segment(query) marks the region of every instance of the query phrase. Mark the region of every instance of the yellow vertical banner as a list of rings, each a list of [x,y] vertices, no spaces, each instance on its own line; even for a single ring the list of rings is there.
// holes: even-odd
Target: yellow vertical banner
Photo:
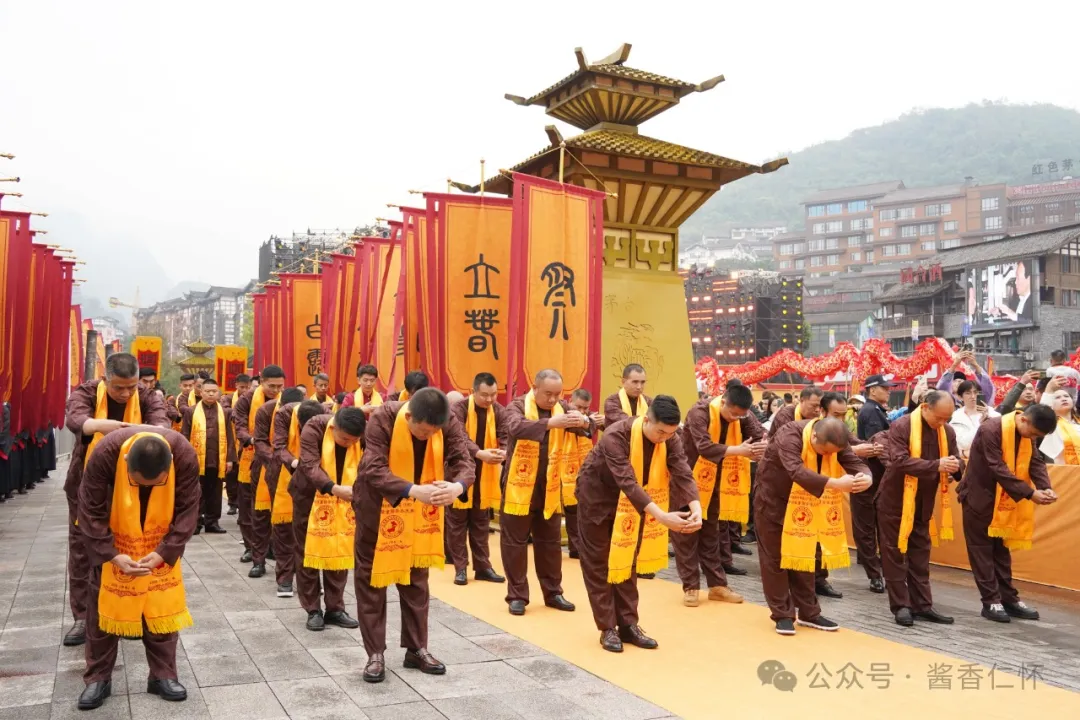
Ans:
[[[71,389],[82,383],[82,374],[84,370],[85,358],[85,334],[82,328],[81,309],[80,305],[72,305],[70,312],[70,327],[69,331],[70,339],[70,377],[69,382]]]
[[[137,359],[140,368],[152,368],[160,378],[161,372],[162,338],[151,336],[136,336],[132,342],[130,351]]]
[[[405,277],[404,355],[404,373],[421,368],[420,340],[423,318],[422,285],[425,269],[421,252],[421,239],[418,232],[417,222],[419,216],[414,212],[406,211],[402,229],[403,235],[402,247],[406,266]]]
[[[321,325],[320,321],[321,299],[321,279],[319,275],[291,274],[282,280],[290,286],[287,294],[288,306],[286,313],[289,354],[286,369],[286,381],[288,385],[304,384],[309,390],[313,389],[313,376],[322,372],[321,353]]]
[[[231,393],[236,390],[236,377],[246,372],[247,366],[248,350],[245,346],[225,345],[217,345],[214,350],[215,362],[215,373],[216,379],[223,392]]]
[[[428,195],[437,205],[437,267],[441,268],[441,311],[436,319],[434,336],[440,339],[444,376],[435,379],[443,389],[470,393],[476,373],[487,372],[494,374],[500,387],[504,387],[508,378],[509,348],[508,344],[513,210],[512,200],[492,197]]]
[[[404,374],[395,364],[395,357],[398,345],[398,328],[395,324],[395,311],[397,307],[402,277],[402,250],[400,242],[382,240],[374,247],[371,262],[378,270],[372,273],[368,306],[372,312],[371,329],[372,350],[369,360],[377,366],[382,387],[389,387]]]

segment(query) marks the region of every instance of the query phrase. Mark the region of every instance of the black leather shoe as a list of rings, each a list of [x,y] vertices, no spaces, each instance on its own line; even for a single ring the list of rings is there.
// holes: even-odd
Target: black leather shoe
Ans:
[[[731,551],[733,554],[747,556],[752,556],[753,552],[747,548],[740,544],[732,544]]]
[[[557,595],[548,600],[545,601],[545,605],[552,608],[562,611],[570,612],[575,610],[576,606],[565,599],[565,597],[561,595]]]
[[[78,701],[77,705],[80,710],[89,710],[101,707],[106,699],[111,695],[111,681],[89,683],[80,695]]]
[[[384,681],[385,677],[385,661],[382,653],[377,653],[370,656],[363,672],[363,680],[368,683],[380,683]]]
[[[238,507],[234,505],[230,505],[228,510],[226,514],[229,516],[234,516],[238,514]]]
[[[252,553],[250,549],[246,549],[240,559],[240,563],[249,563],[253,562]]]
[[[148,680],[147,687],[147,693],[157,695],[166,701],[177,702],[183,701],[187,699],[187,693],[185,687],[176,679],[160,679],[156,680]]]
[[[625,642],[629,642],[637,647],[645,649],[656,649],[658,645],[657,641],[647,636],[638,624],[619,628],[620,639]]]
[[[900,625],[906,627],[910,627],[914,625],[913,616],[909,608],[900,608],[894,615],[895,622]]]
[[[205,532],[209,534],[225,534],[228,532],[218,524],[210,524],[205,527]]]
[[[265,564],[254,564],[248,574],[248,578],[260,578],[266,575],[266,571]]]
[[[1028,606],[1020,600],[1014,604],[1003,604],[1003,608],[1008,615],[1019,619],[1030,620],[1039,620],[1040,618],[1038,611]]]
[[[738,576],[743,576],[748,574],[747,570],[737,567],[733,565],[724,565],[723,568],[727,575]]]
[[[656,575],[655,573],[642,573],[637,575],[637,577],[641,579],[655,579]]]
[[[521,616],[525,614],[526,606],[525,602],[520,600],[514,600],[509,603],[509,614],[517,616]]]
[[[616,629],[607,629],[601,632],[600,643],[603,649],[610,652],[619,653],[623,653],[623,644]]]
[[[836,599],[839,599],[843,597],[843,593],[833,588],[827,580],[823,580],[815,583],[815,593],[820,596]]]
[[[86,632],[85,625],[85,620],[76,620],[73,626],[63,638],[63,646],[79,646],[84,644]]]
[[[572,550],[568,551],[568,557],[571,559],[579,559],[580,557],[579,552],[576,550]]]
[[[740,538],[740,542],[745,545],[746,544],[753,544],[757,543],[757,536],[754,530],[749,531]]]
[[[468,582],[466,570],[459,570],[461,571],[456,571],[454,579],[454,584],[461,586],[467,585]]]
[[[912,613],[915,618],[938,624],[954,624],[954,618],[940,614],[932,608],[930,610],[917,612]]]
[[[505,576],[500,575],[491,568],[488,568],[484,570],[479,570],[475,572],[474,577],[477,581],[478,580],[496,583],[505,583]]]
[[[202,526],[198,525],[197,525],[193,533],[193,535],[200,535],[202,531]]]
[[[1011,622],[1011,618],[1005,611],[1003,605],[999,604],[993,604],[989,606],[984,606],[981,612],[982,617],[1000,623],[1007,623]]]
[[[310,631],[322,631],[325,627],[325,623],[322,611],[318,610],[309,612],[306,624],[306,629]]]
[[[879,594],[885,593],[885,586],[882,578],[874,578],[869,580],[869,587],[870,591]]]
[[[419,669],[423,674],[438,675],[443,675],[447,672],[445,665],[439,661],[425,648],[418,649],[407,649],[403,664],[404,668],[415,669]]]
[[[359,627],[358,621],[353,618],[345,611],[336,611],[332,612],[327,612],[324,617],[324,621],[326,625],[332,625],[347,629],[355,629]]]

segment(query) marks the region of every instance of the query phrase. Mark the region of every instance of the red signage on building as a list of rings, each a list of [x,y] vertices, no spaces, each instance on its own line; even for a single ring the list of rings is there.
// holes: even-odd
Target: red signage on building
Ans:
[[[1007,188],[1007,196],[1010,198],[1060,194],[1080,191],[1080,180],[1068,180],[1049,183],[1026,185]]]
[[[923,284],[937,282],[941,282],[943,278],[941,264],[935,264],[929,267],[924,267],[920,266],[913,268],[905,268],[901,270],[901,283],[916,284],[914,283]]]

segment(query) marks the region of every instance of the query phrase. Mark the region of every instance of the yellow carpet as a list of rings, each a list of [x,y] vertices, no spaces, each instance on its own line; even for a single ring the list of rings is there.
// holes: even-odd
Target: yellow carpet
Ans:
[[[987,718],[1080,717],[1080,695],[1041,683],[1022,689],[1015,663],[1035,659],[1013,657],[1003,635],[1001,658],[1011,665],[994,674],[996,688],[991,686],[990,668],[850,630],[828,633],[799,627],[795,638],[776,635],[767,608],[750,604],[732,605],[704,600],[698,608],[682,607],[680,586],[664,580],[639,581],[641,625],[661,646],[649,652],[628,645],[621,655],[601,650],[577,560],[565,559],[563,585],[566,597],[577,605],[577,612],[565,613],[544,607],[530,559],[531,602],[524,617],[509,616],[504,599],[506,587],[471,580],[465,588],[453,585],[453,567],[431,573],[432,596],[541,648],[682,717],[755,719],[793,716],[873,719],[909,718],[922,711],[936,718]],[[777,661],[795,675],[796,687],[787,693],[759,680],[759,670],[766,661]],[[941,677],[951,680],[951,689],[930,688],[931,666],[940,666]],[[497,568],[501,567],[497,535],[492,537],[492,560]],[[878,687],[887,680],[871,678],[872,664],[878,672],[892,674],[887,688]],[[941,628],[942,634],[963,633],[959,628]],[[784,675],[777,684],[786,685],[792,677]],[[825,682],[829,688],[810,687]],[[883,598],[882,613],[888,612]]]

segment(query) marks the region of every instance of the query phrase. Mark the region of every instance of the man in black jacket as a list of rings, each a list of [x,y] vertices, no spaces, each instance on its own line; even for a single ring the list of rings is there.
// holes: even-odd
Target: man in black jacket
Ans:
[[[885,467],[880,457],[868,457],[865,461],[871,472],[872,484],[868,491],[850,495],[852,530],[857,550],[857,562],[863,566],[869,580],[870,591],[883,594],[884,588],[881,562],[878,554],[876,516],[874,501]],[[869,442],[877,434],[888,430],[890,425],[886,406],[892,384],[881,375],[870,375],[864,383],[865,402],[857,417],[857,435],[860,441]]]

